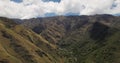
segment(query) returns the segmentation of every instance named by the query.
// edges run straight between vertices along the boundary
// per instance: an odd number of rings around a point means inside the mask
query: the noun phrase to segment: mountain
[[[61,63],[62,61],[62,57],[60,57],[57,53],[57,48],[59,48],[55,45],[51,44],[40,35],[37,34],[31,30],[23,27],[20,25],[14,22],[13,20],[5,18],[0,18],[0,63]]]
[[[41,0],[44,2],[50,2],[51,1],[56,2],[60,2],[62,0]]]
[[[120,39],[120,17],[104,14],[103,15],[85,16],[60,16],[44,18],[37,18],[21,20],[17,19],[10,19],[1,17],[0,20],[0,48],[1,46],[0,55],[0,62],[3,63],[18,63],[16,62],[23,63],[120,63]]]

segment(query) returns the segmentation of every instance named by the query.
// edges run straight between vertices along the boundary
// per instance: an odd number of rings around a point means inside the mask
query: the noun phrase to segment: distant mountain
[[[5,63],[3,62],[10,63],[17,63],[15,62],[24,63],[120,63],[120,45],[119,47],[120,43],[120,17],[104,14],[104,15],[84,16],[60,16],[44,18],[37,18],[22,20],[16,19],[0,18],[0,48],[1,46],[0,55],[0,62]]]
[[[60,2],[62,0],[43,0],[41,1],[48,2],[52,1],[55,2]]]
[[[17,3],[19,3],[23,2],[23,0],[9,0]]]

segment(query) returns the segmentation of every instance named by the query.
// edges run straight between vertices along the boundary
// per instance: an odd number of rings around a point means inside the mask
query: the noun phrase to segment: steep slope
[[[104,15],[84,16],[66,16],[68,17],[62,16],[54,17],[30,19],[24,20],[14,19],[0,18],[0,63],[120,63],[120,39],[120,17],[109,15],[104,14]]]
[[[84,25],[89,23],[88,20],[89,17],[85,16],[79,16],[81,17],[77,16],[72,16],[68,17],[60,16],[58,17],[54,17],[44,18],[32,19],[28,20],[24,20],[22,25],[28,28],[30,28],[35,32],[43,36],[45,39],[54,44],[56,43],[66,35],[66,33],[72,33],[70,32],[76,30],[76,29],[81,27],[84,26]]]
[[[39,35],[38,35],[30,30],[31,29],[27,29],[25,28],[20,25],[16,24],[15,22],[10,19],[4,18],[0,18],[0,49],[1,47],[0,52],[0,63],[61,63],[62,59],[62,58],[59,57],[57,53],[57,47],[55,45],[51,44],[46,40]]]
[[[120,49],[119,44],[120,46],[119,40],[120,36],[120,17],[113,16],[111,15],[106,15],[106,14],[104,15],[86,16],[70,16],[66,17],[62,16],[57,17],[43,18],[36,19],[24,20],[23,24],[22,25],[33,30],[35,32],[40,35],[51,43],[53,44],[57,44],[58,46],[62,48],[60,54],[66,57],[67,57],[66,62],[67,63],[118,63],[120,62],[119,60],[120,54]]]

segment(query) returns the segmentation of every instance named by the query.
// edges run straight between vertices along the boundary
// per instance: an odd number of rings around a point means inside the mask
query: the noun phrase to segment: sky
[[[53,16],[66,15],[64,16],[73,15],[90,15],[101,14],[105,14],[120,15],[120,0],[0,0],[0,16],[3,17],[13,18],[22,19],[27,19],[41,17],[48,17]]]

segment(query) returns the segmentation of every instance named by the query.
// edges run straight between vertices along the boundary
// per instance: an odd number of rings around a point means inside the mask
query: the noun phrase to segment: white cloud
[[[116,14],[120,13],[120,0],[61,0],[61,1],[59,4],[58,2],[56,3],[51,1],[49,2],[44,2],[41,0],[23,0],[23,2],[19,3],[14,2],[9,0],[0,0],[0,16],[4,17],[15,18],[26,19],[40,17],[44,17],[46,13],[55,13],[57,15],[64,15],[68,13],[78,13],[78,15],[87,15],[102,14]]]

